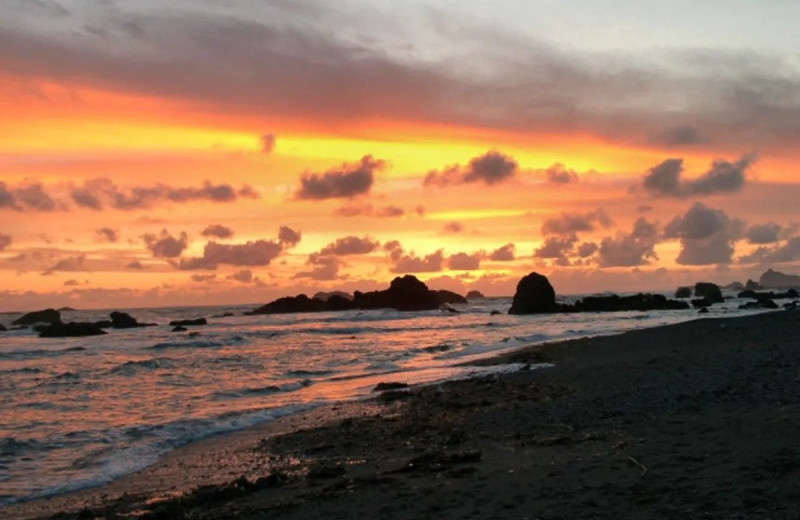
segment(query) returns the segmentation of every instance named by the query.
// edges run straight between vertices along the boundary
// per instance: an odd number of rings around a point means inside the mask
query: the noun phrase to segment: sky
[[[534,270],[548,276],[558,293],[663,290],[704,280],[726,283],[756,278],[767,268],[800,273],[800,51],[800,3],[788,0],[556,1],[295,0],[241,1],[0,0],[0,311],[66,306],[92,308],[262,303],[281,296],[325,290],[383,289],[395,275],[413,274],[435,288],[511,296],[520,277]]]

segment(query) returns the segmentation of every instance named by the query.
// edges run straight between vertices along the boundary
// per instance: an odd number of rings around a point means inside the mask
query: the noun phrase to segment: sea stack
[[[533,272],[520,279],[518,283],[509,314],[527,314],[550,313],[557,312],[559,308],[555,300],[555,291],[546,276]]]

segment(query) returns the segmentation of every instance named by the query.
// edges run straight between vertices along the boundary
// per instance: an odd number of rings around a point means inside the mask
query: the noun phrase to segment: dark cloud
[[[207,181],[199,188],[186,187],[182,188],[165,188],[165,194],[166,198],[174,202],[186,202],[196,200],[208,200],[216,202],[228,202],[233,201],[237,198],[237,194],[235,190],[232,186],[226,184],[214,185]]]
[[[376,250],[380,247],[380,243],[367,236],[360,238],[356,236],[349,236],[337,239],[333,243],[329,244],[320,250],[319,255],[325,256],[330,255],[339,256],[368,254]]]
[[[729,162],[725,160],[715,160],[708,171],[696,179],[686,180],[681,179],[683,168],[683,159],[674,158],[669,159],[650,169],[643,179],[642,186],[648,194],[659,197],[681,197],[708,195],[718,193],[728,193],[740,191],[745,184],[747,172],[755,160],[754,154],[744,156],[736,162]]]
[[[51,267],[45,270],[44,274],[51,274],[57,271],[75,272],[76,271],[85,271],[84,262],[85,264],[86,254],[79,254],[79,255],[63,258]]]
[[[0,182],[0,209],[10,209],[19,210],[21,209],[17,204],[13,193],[5,182]]]
[[[173,237],[165,228],[159,235],[151,234],[145,234],[142,237],[148,250],[157,258],[174,258],[179,257],[188,246],[188,236],[184,231],[177,237]]]
[[[397,206],[389,205],[376,209],[375,216],[383,218],[390,218],[403,216],[405,214],[405,210]]]
[[[18,211],[26,211],[24,210],[47,212],[62,209],[50,195],[45,190],[41,183],[25,183],[14,188],[9,186],[4,182],[0,182],[0,209],[12,209]]]
[[[518,164],[514,158],[492,149],[483,155],[471,159],[466,167],[455,165],[449,166],[441,171],[431,170],[426,176],[423,182],[424,186],[432,186],[445,187],[453,185],[480,182],[489,185],[501,183],[510,179],[515,175],[518,169]]]
[[[72,200],[77,206],[94,210],[101,210],[106,207],[123,210],[131,210],[146,209],[162,203],[186,203],[203,200],[221,203],[235,202],[239,197],[256,198],[260,195],[251,187],[246,184],[238,191],[228,184],[222,184],[216,185],[206,180],[200,187],[173,187],[163,184],[158,184],[151,186],[136,186],[126,189],[121,188],[108,178],[96,178],[84,182],[82,186],[73,186],[70,193]]]
[[[667,129],[655,135],[652,141],[656,144],[663,145],[669,147],[677,147],[704,144],[710,142],[709,138],[701,133],[697,128],[690,126],[676,126]]]
[[[548,181],[553,184],[564,184],[573,183],[578,181],[578,175],[574,170],[566,168],[562,163],[555,163],[544,171]]]
[[[597,262],[602,267],[630,267],[650,264],[650,260],[658,260],[654,249],[660,235],[655,225],[640,217],[635,222],[631,233],[618,232],[615,237],[607,237],[603,239],[598,247],[592,243],[581,245],[578,252],[581,257],[591,256],[590,250],[597,249]]]
[[[585,242],[578,247],[577,252],[578,256],[582,258],[586,258],[591,256],[600,248],[597,244],[593,242]]]
[[[309,199],[313,200],[335,198],[349,198],[369,192],[374,182],[374,174],[386,168],[386,163],[381,160],[375,159],[370,155],[366,155],[357,163],[344,163],[339,168],[330,170],[324,173],[306,173],[301,177],[299,186],[295,195],[297,199]]]
[[[403,255],[404,251],[400,242],[396,240],[392,240],[385,243],[382,247],[383,250],[390,253],[390,257],[393,262],[398,262]]]
[[[256,280],[259,277],[254,277],[252,271],[247,269],[241,270],[236,272],[226,278],[233,280],[243,283],[250,283]]]
[[[42,185],[37,183],[20,186],[15,191],[15,195],[18,201],[26,208],[37,211],[53,211],[58,208],[56,203],[45,191]]]
[[[758,255],[758,261],[764,263],[775,263],[792,262],[800,260],[800,238],[798,235],[787,240],[786,243],[779,247],[765,250]]]
[[[62,284],[65,286],[79,286],[80,284],[79,280],[71,279],[66,281]]]
[[[224,264],[236,266],[265,266],[280,255],[284,248],[282,243],[274,241],[258,240],[248,242],[244,244],[220,244],[212,241],[207,243],[204,248],[203,257],[183,258],[174,264],[177,269],[186,270],[204,269],[215,270],[219,265]]]
[[[464,228],[463,224],[456,221],[452,221],[445,224],[443,228],[443,232],[453,234],[460,233]]]
[[[563,213],[558,217],[551,218],[544,221],[542,225],[542,233],[546,235],[554,234],[569,235],[576,233],[596,230],[596,226],[608,227],[613,225],[613,221],[602,209],[598,209],[584,214],[572,213]]]
[[[266,154],[271,154],[274,152],[277,142],[276,135],[269,133],[262,135],[260,139],[261,143],[261,151]]]
[[[442,271],[444,258],[443,252],[441,249],[420,259],[414,252],[408,255],[402,255],[396,260],[394,266],[390,269],[394,273],[403,274],[410,273],[433,272]]]
[[[244,184],[238,191],[238,196],[242,198],[253,199],[260,199],[260,193],[256,190],[252,186],[248,184]]]
[[[134,260],[125,265],[126,268],[131,269],[135,269],[140,270],[144,268],[143,264],[139,261],[138,260]]]
[[[513,243],[509,243],[501,247],[490,253],[489,259],[493,261],[513,261],[515,258],[515,247]]]
[[[778,242],[782,237],[783,227],[775,222],[769,222],[765,224],[759,224],[751,226],[747,231],[746,234],[747,241],[752,244],[768,244]]]
[[[212,281],[216,279],[216,274],[194,274],[190,276],[191,281],[200,283]]]
[[[0,233],[0,251],[4,251],[6,249],[12,244],[13,240],[11,236],[6,234]]]
[[[313,253],[308,257],[308,264],[314,267],[308,271],[302,271],[295,274],[294,278],[307,278],[320,281],[325,281],[337,279],[341,262],[339,258],[333,255],[324,255]]]
[[[480,269],[481,260],[486,257],[484,252],[478,252],[471,254],[460,252],[452,255],[448,258],[448,267],[452,270],[476,270]]]
[[[577,236],[573,234],[570,235],[566,235],[548,236],[540,247],[535,250],[534,255],[536,258],[551,259],[567,257],[577,241]]]
[[[389,205],[377,208],[370,204],[349,204],[336,209],[333,213],[337,216],[347,217],[364,216],[372,216],[382,218],[402,217],[406,213],[404,209],[393,205]]]
[[[214,224],[208,226],[202,230],[201,235],[205,237],[214,237],[222,239],[230,238],[234,236],[234,232],[232,229],[220,224]]]
[[[119,237],[117,231],[108,227],[104,227],[96,230],[97,235],[103,240],[110,242],[117,242]]]
[[[677,258],[677,263],[684,265],[701,265],[730,263],[734,250],[734,244],[741,236],[744,225],[742,221],[729,218],[722,210],[710,208],[699,202],[693,205],[683,216],[675,217],[666,227],[664,231],[664,237],[670,239],[678,238],[681,242],[681,250]]]
[[[641,205],[637,207],[636,211],[639,213],[647,213],[653,211],[653,206],[645,205]]]
[[[294,247],[301,241],[302,237],[302,233],[293,229],[288,226],[280,226],[278,235],[278,239],[281,244],[286,248]]]

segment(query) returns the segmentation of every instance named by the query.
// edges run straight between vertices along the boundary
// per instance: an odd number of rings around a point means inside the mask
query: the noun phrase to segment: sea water
[[[110,331],[107,335],[79,338],[40,339],[32,330],[0,332],[0,505],[97,485],[145,467],[174,448],[200,438],[242,428],[324,404],[368,396],[377,381],[396,381],[417,384],[468,376],[478,370],[456,364],[528,345],[571,338],[602,335],[696,319],[696,310],[509,316],[509,298],[476,300],[456,308],[460,311],[402,312],[387,310],[244,316],[254,306],[139,309],[127,311],[141,322],[155,322],[158,326]],[[110,311],[63,311],[63,321],[93,321],[106,319]],[[184,332],[171,332],[169,320],[208,317],[209,324]],[[709,316],[731,316],[743,313],[735,300],[713,307]],[[0,314],[0,323],[7,325],[20,314]],[[235,316],[213,318],[228,312]]]

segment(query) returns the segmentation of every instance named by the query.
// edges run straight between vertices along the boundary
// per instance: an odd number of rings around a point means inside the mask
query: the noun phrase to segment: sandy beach
[[[154,519],[297,518],[519,518],[564,519],[587,518],[800,518],[800,449],[797,445],[800,417],[800,311],[786,311],[741,318],[707,319],[622,334],[536,346],[486,360],[483,364],[522,363],[523,369],[509,373],[416,388],[388,390],[374,400],[318,409],[229,435],[210,438],[181,448],[146,470],[98,488],[0,509],[2,518],[150,518]],[[552,368],[526,369],[540,363],[553,363]]]

